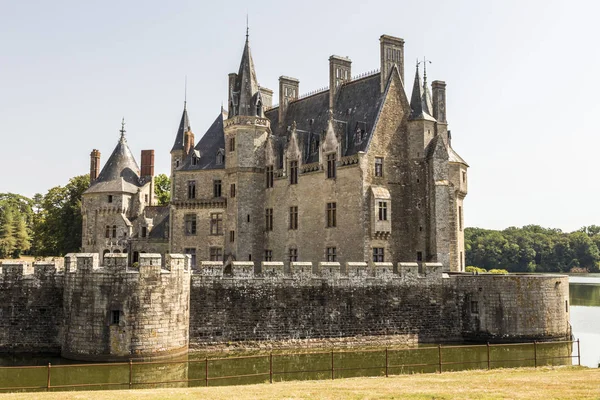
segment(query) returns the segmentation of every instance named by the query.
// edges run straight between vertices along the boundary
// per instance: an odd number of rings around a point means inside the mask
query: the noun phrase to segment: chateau
[[[446,119],[446,83],[433,80],[430,91],[424,64],[422,80],[417,64],[410,103],[405,90],[404,40],[383,34],[380,38],[380,71],[353,78],[350,59],[334,55],[329,58],[329,88],[301,97],[298,79],[285,76],[279,78],[279,105],[272,105],[273,91],[259,86],[247,36],[238,71],[228,75],[229,88],[228,111],[222,110],[196,144],[185,104],[171,153],[171,201],[169,206],[156,207],[153,188],[154,150],[142,151],[140,169],[127,145],[123,129],[117,146],[100,172],[100,152],[92,151],[90,169],[91,185],[83,197],[83,252],[130,253],[130,262],[138,262],[140,253],[182,253],[191,255],[192,268],[197,268],[200,260],[223,261],[228,265],[233,261],[296,261],[439,262],[451,271],[464,271],[463,200],[467,193],[467,164],[453,149]]]

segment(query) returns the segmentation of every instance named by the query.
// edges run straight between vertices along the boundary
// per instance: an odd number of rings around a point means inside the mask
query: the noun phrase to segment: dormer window
[[[192,165],[195,166],[198,164],[198,159],[195,155],[193,156],[192,157]]]
[[[219,165],[223,165],[225,161],[224,151],[222,151],[221,149],[217,152],[216,159],[216,164]]]

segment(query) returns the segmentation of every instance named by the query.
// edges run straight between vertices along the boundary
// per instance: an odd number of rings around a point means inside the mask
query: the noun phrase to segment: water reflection
[[[574,336],[580,339],[582,352],[581,360],[581,364],[590,367],[596,368],[600,363],[600,274],[588,274],[584,275],[573,275],[569,277],[570,301],[570,319]]]

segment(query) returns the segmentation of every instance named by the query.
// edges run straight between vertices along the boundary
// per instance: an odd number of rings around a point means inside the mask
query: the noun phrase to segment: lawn
[[[8,394],[0,395],[0,400],[11,399],[29,399],[34,397],[38,400],[63,399],[117,399],[121,400],[138,399],[150,400],[199,399],[207,398],[212,399],[346,399],[474,399],[600,399],[600,370],[581,367],[545,367],[536,369],[530,368],[505,369],[452,372],[440,374],[423,374],[382,377],[372,377],[314,381],[298,381],[270,384],[266,383],[257,385],[168,389],[148,389],[109,391],[96,391]]]

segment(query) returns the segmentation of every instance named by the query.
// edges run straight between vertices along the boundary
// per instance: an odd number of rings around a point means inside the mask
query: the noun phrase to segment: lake
[[[600,274],[574,274],[569,276],[570,302],[570,316],[574,337],[580,341],[582,351],[581,358],[581,364],[590,367],[597,368],[600,362]]]

